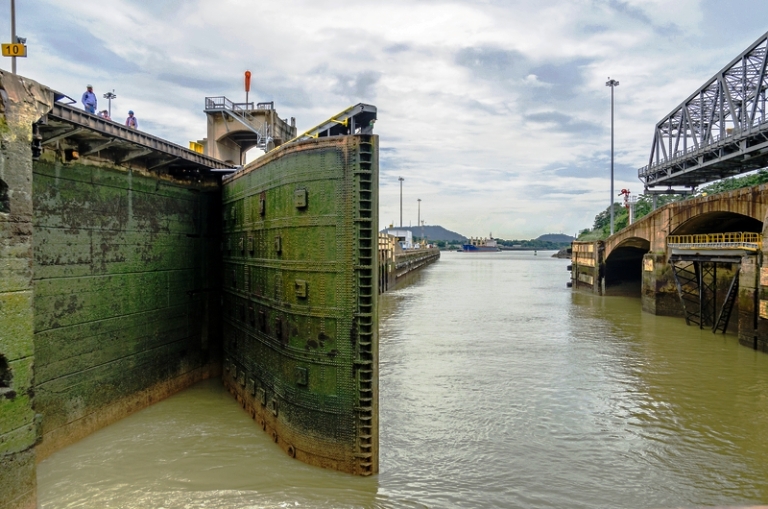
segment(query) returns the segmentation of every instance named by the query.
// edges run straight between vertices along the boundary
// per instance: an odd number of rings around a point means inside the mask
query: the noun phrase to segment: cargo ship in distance
[[[491,233],[490,238],[477,238],[471,237],[468,242],[462,245],[462,252],[494,252],[501,251]]]

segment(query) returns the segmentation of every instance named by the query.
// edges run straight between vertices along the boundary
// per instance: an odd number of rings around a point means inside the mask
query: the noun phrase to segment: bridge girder
[[[757,40],[660,121],[655,128],[648,165],[638,170],[638,176],[648,189],[658,185],[671,186],[694,186],[768,166],[768,115],[766,111],[766,91],[768,87],[768,31]]]

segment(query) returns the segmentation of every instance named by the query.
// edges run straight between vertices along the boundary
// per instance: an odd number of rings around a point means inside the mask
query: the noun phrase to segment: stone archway
[[[630,237],[612,249],[605,261],[604,269],[605,295],[617,295],[640,296],[642,291],[643,257],[650,249],[650,241],[639,237]]]
[[[761,233],[764,224],[756,218],[738,213],[725,211],[714,211],[700,214],[693,217],[678,225],[670,234],[677,235],[715,233],[738,232],[750,232]]]

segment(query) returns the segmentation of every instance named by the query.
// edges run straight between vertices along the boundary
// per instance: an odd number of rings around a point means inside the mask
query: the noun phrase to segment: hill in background
[[[575,237],[569,235],[563,234],[546,234],[539,236],[536,240],[545,242],[562,243],[570,243],[575,240]]]
[[[426,225],[422,227],[403,227],[402,230],[410,230],[414,238],[421,238],[423,235],[428,241],[461,242],[466,241],[467,238],[455,232],[446,229],[441,226],[435,225]],[[396,227],[392,229],[401,229]]]
[[[535,239],[527,240],[513,240],[497,239],[500,246],[513,247],[519,249],[559,249],[571,243],[575,238],[565,234],[544,234]],[[420,238],[425,237],[429,242],[446,243],[462,243],[467,241],[467,237],[455,232],[446,229],[438,225],[426,225],[422,227],[405,227],[401,229],[411,231],[414,238]]]

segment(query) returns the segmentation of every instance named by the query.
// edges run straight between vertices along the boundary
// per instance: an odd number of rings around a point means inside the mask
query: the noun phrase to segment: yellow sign
[[[26,45],[22,44],[10,44],[2,43],[2,55],[6,57],[27,57],[27,49]]]
[[[768,301],[764,300],[761,299],[759,303],[759,314],[760,318],[767,319],[768,319]]]

